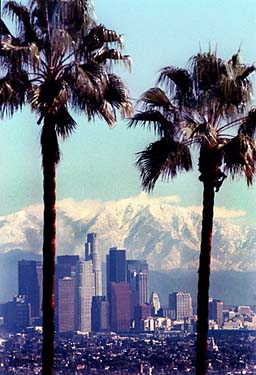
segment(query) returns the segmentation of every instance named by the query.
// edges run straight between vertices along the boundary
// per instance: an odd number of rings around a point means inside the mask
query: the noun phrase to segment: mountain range
[[[99,239],[99,247],[103,262],[109,248],[114,246],[127,249],[127,259],[147,259],[151,271],[164,274],[180,270],[191,272],[196,275],[200,245],[201,227],[201,207],[182,207],[177,196],[154,198],[143,193],[135,197],[114,201],[104,202],[87,200],[78,202],[68,198],[57,203],[57,255],[76,254],[83,256],[86,234],[90,232],[96,232]],[[254,226],[234,224],[230,219],[244,213],[217,208],[215,212],[212,258],[212,270],[223,275],[227,272],[233,272],[237,274],[244,272],[253,274],[256,269],[256,232]],[[0,242],[1,284],[5,279],[5,264],[14,264],[19,258],[37,259],[41,256],[42,240],[42,225],[43,207],[38,204],[8,215],[0,217]]]
[[[87,201],[78,202],[68,199],[58,202],[57,207],[57,251],[59,255],[66,254],[76,254],[83,255],[85,241],[87,232],[97,232],[99,240],[99,248],[101,252],[103,261],[109,248],[114,246],[127,249],[127,258],[146,259],[153,270],[186,269],[197,269],[200,245],[201,225],[201,210],[197,207],[181,207],[177,201],[177,197],[152,198],[143,193],[136,197],[111,202]],[[214,223],[212,262],[212,270],[256,271],[256,232],[254,226],[243,226],[233,223],[229,220],[218,218],[218,213]],[[0,217],[0,254],[16,249],[40,254],[42,246],[42,218],[43,210],[41,205],[34,205],[9,215]]]

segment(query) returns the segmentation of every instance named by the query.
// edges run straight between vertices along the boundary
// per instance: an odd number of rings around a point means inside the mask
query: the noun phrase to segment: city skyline
[[[169,288],[163,277],[168,278],[170,285],[177,284],[175,280],[183,280],[181,284],[193,289],[195,294],[197,283],[198,246],[200,239],[200,228],[201,216],[195,210],[179,209],[169,201],[165,199],[160,202],[152,198],[146,199],[129,200],[98,207],[99,213],[95,216],[92,212],[91,202],[86,206],[79,207],[81,217],[77,220],[73,215],[77,210],[78,206],[73,207],[69,204],[58,209],[58,245],[57,255],[65,255],[84,256],[84,245],[87,231],[99,233],[99,250],[103,260],[109,248],[115,246],[126,248],[129,259],[147,259],[154,276],[154,285],[162,284],[161,295]],[[220,292],[222,297],[232,303],[232,301],[255,304],[255,295],[253,291],[256,286],[255,281],[255,250],[253,246],[256,236],[255,231],[246,227],[240,232],[240,228],[225,221],[216,220],[217,225],[214,234],[214,242],[219,246],[212,253],[212,273],[211,288],[213,297],[218,296]],[[5,254],[0,255],[1,259],[0,265],[2,282],[0,286],[0,301],[4,301],[16,292],[16,263],[18,259],[29,259],[40,260],[40,243],[41,239],[40,228],[40,207],[38,207],[37,216],[34,210],[15,215],[8,224],[7,220],[0,230],[0,242]],[[219,284],[226,287],[220,289]],[[245,291],[244,285],[248,286]]]
[[[113,247],[109,249],[109,253],[106,257],[105,271],[106,277],[106,284],[103,291],[102,285],[103,281],[102,272],[103,263],[99,253],[97,233],[87,233],[85,244],[85,251],[83,257],[72,255],[57,256],[55,268],[55,326],[57,332],[62,333],[74,331],[89,332],[93,329],[97,331],[106,330],[128,331],[135,316],[135,310],[139,305],[149,304],[149,277],[149,268],[146,260],[126,260],[126,250]],[[0,308],[5,327],[16,329],[30,325],[40,325],[42,317],[41,305],[42,301],[42,262],[30,260],[18,260],[18,291],[11,301],[1,304]]]
[[[158,331],[160,326],[168,331],[172,329],[193,332],[195,328],[196,316],[195,307],[190,293],[178,289],[174,292],[169,293],[169,299],[167,304],[160,303],[157,292],[153,290],[149,302],[148,293],[144,289],[149,286],[141,288],[140,283],[134,283],[134,276],[148,275],[149,268],[145,260],[126,260],[125,249],[110,248],[107,256],[106,269],[112,268],[112,275],[107,272],[106,287],[110,289],[109,298],[95,295],[95,283],[93,275],[93,265],[91,260],[84,260],[76,256],[68,255],[57,257],[56,272],[56,329],[57,333],[102,331],[126,332],[130,330],[137,332]],[[40,303],[38,298],[41,294],[42,289],[41,280],[42,263],[30,260],[20,260],[18,264],[19,282],[17,295],[13,296],[12,300],[0,305],[1,324],[9,331],[23,329],[29,325],[40,326],[41,318]],[[256,306],[245,305],[227,306],[224,301],[214,298],[209,298],[209,322],[211,330],[221,329],[234,330],[244,328],[256,330]],[[138,297],[134,300],[134,291],[138,292]],[[27,279],[22,278],[23,273],[27,273]],[[145,282],[148,283],[148,276]]]
[[[232,9],[232,18],[226,19],[225,15],[230,3],[217,1],[210,7],[201,0],[184,2],[162,0],[157,6],[152,0],[136,2],[136,7],[127,1],[111,0],[107,2],[95,1],[95,11],[98,23],[102,23],[124,35],[125,51],[134,60],[132,73],[116,66],[116,70],[125,80],[129,87],[132,98],[138,99],[144,90],[155,84],[158,70],[166,65],[185,66],[191,56],[200,50],[207,51],[210,45],[212,50],[217,46],[218,53],[221,57],[228,58],[240,48],[243,60],[247,63],[254,63],[256,59],[253,49],[256,39],[255,32],[256,18],[253,1],[246,0],[242,16],[239,10],[239,1],[235,0]],[[71,198],[78,202],[85,199],[105,201],[137,196],[141,190],[138,172],[134,165],[135,153],[141,150],[153,136],[144,129],[128,130],[126,121],[119,120],[116,129],[110,129],[100,120],[90,123],[84,118],[75,114],[79,126],[74,135],[61,145],[62,159],[58,168],[57,189],[57,200]],[[0,200],[1,216],[41,202],[42,194],[41,160],[39,142],[40,130],[35,125],[36,119],[26,107],[23,112],[15,114],[14,118],[2,120],[0,143],[1,152],[1,172],[5,179]],[[216,206],[235,211],[243,222],[255,223],[256,215],[253,208],[256,202],[255,187],[248,189],[245,182],[241,180],[232,182],[227,180],[216,197]],[[159,182],[152,196],[157,197],[172,195],[179,197],[179,206],[201,205],[201,187],[196,170],[187,175],[182,174],[169,184]],[[150,33],[151,24],[158,32]],[[179,22],[178,14],[182,14],[183,23]],[[110,7],[115,12],[107,12]],[[186,192],[189,184],[189,194]],[[218,16],[218,23],[214,22]],[[150,64],[144,63],[150,60]]]

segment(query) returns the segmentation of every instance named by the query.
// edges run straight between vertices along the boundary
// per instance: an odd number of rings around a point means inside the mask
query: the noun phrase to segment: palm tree
[[[215,193],[220,187],[228,172],[233,179],[236,175],[244,175],[248,185],[252,184],[255,172],[256,152],[256,147],[254,139],[256,124],[256,110],[252,109],[247,113],[247,106],[250,101],[252,88],[248,76],[255,70],[254,66],[246,66],[239,61],[239,53],[233,55],[231,59],[227,61],[217,57],[216,52],[200,53],[191,58],[188,70],[171,67],[166,67],[161,70],[157,84],[163,85],[167,93],[160,87],[151,88],[142,95],[138,104],[142,105],[142,109],[135,114],[129,123],[131,127],[140,124],[153,130],[158,137],[156,141],[152,143],[143,151],[138,153],[136,163],[140,171],[143,188],[148,191],[152,191],[158,178],[167,180],[176,176],[179,171],[189,171],[193,165],[191,149],[194,145],[198,152],[198,159],[199,179],[203,184],[203,202],[202,223],[197,305],[198,305],[196,374],[201,375],[207,372],[208,305],[213,223],[213,213]]]
[[[52,374],[54,359],[54,284],[56,241],[56,166],[60,160],[58,138],[66,139],[75,129],[77,125],[70,112],[70,108],[80,113],[84,112],[89,120],[97,117],[102,118],[111,126],[115,123],[118,111],[123,115],[131,115],[131,104],[126,86],[120,78],[112,72],[111,66],[114,62],[121,61],[129,66],[130,59],[127,55],[123,55],[120,51],[123,45],[121,36],[114,31],[109,30],[102,25],[97,25],[93,19],[90,1],[86,0],[71,0],[67,1],[55,0],[31,0],[28,8],[14,1],[8,0],[3,10],[15,20],[19,31],[18,36],[13,36],[2,19],[0,25],[1,37],[0,52],[1,62],[4,72],[3,76],[0,80],[0,115],[11,115],[26,103],[30,104],[31,108],[38,113],[38,125],[42,125],[41,144],[43,176],[44,214],[43,247],[43,351],[42,356],[43,374]]]

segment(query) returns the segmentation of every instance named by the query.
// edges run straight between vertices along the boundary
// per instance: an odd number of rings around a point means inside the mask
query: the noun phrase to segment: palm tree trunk
[[[197,344],[196,375],[203,375],[207,374],[207,349],[208,327],[208,304],[209,296],[210,274],[210,267],[212,243],[213,222],[214,198],[215,194],[214,189],[214,183],[211,181],[204,181],[202,222],[201,243],[199,266],[197,309],[198,320],[197,323]]]
[[[44,179],[43,183],[44,195],[44,222],[43,245],[43,326],[43,341],[42,364],[43,369],[42,372],[43,375],[53,375],[54,355],[54,286],[55,264],[56,240],[56,180],[55,182],[56,174],[56,163],[48,158],[44,158],[43,167],[43,171]]]

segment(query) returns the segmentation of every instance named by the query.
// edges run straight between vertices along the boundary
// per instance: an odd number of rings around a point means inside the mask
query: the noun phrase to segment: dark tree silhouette
[[[89,120],[99,117],[104,119],[110,126],[114,124],[118,112],[127,117],[131,114],[131,104],[126,86],[120,78],[111,71],[113,62],[121,61],[129,66],[130,59],[127,55],[123,55],[120,50],[123,46],[122,39],[119,34],[100,25],[96,25],[92,15],[93,11],[89,0],[70,0],[64,2],[60,0],[31,0],[28,7],[9,0],[4,4],[4,12],[14,20],[18,31],[17,36],[12,34],[2,19],[0,21],[0,56],[3,75],[0,81],[0,116],[11,115],[18,109],[22,109],[23,105],[29,104],[33,110],[37,112],[39,117],[37,124],[42,126],[41,141],[43,176],[44,213],[43,250],[43,345],[42,361],[44,375],[52,375],[54,360],[54,287],[56,236],[56,185],[55,180],[56,166],[60,160],[58,138],[66,139],[75,129],[77,125],[70,112],[71,109],[85,114]]]
[[[228,173],[233,178],[237,175],[244,175],[248,185],[252,184],[255,172],[256,148],[254,139],[256,124],[256,110],[252,109],[246,113],[252,90],[249,75],[255,70],[255,66],[246,66],[240,62],[238,53],[233,55],[229,61],[218,58],[215,51],[207,53],[200,53],[191,58],[188,70],[171,67],[166,67],[160,71],[159,79],[157,83],[160,87],[151,88],[142,95],[139,102],[143,109],[135,114],[129,123],[131,127],[140,124],[153,130],[158,137],[156,141],[152,143],[143,151],[138,153],[137,164],[141,174],[142,186],[146,191],[152,191],[159,177],[165,180],[173,178],[180,172],[192,169],[192,162],[191,149],[193,145],[198,152],[199,179],[203,184],[203,204],[201,242],[199,265],[198,294],[197,352],[196,375],[204,375],[207,371],[208,302],[209,296],[210,266],[212,243],[213,215],[215,192],[219,190]],[[161,84],[166,89],[166,93],[160,88]]]

